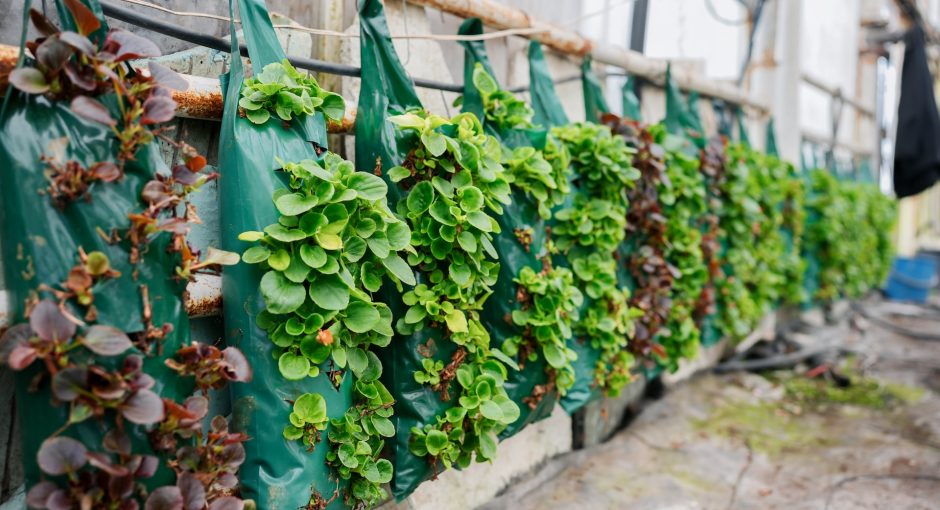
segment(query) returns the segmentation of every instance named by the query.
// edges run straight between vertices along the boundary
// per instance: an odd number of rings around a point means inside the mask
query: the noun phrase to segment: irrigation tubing
[[[760,359],[752,360],[732,360],[715,366],[712,370],[716,373],[723,373],[739,371],[747,371],[764,370],[791,367],[802,361],[831,351],[844,352],[849,351],[842,347],[834,345],[829,345],[811,348],[806,348],[787,354]]]
[[[910,338],[929,341],[940,341],[940,334],[931,333],[913,330],[893,323],[868,311],[864,307],[857,303],[853,303],[852,308],[868,320],[880,328],[888,330]]]
[[[100,1],[104,14],[112,18],[170,37],[227,53],[231,51],[230,42],[224,38],[198,33],[167,22],[155,19],[114,4],[106,0]],[[361,68],[354,66],[329,62],[306,57],[288,56],[289,62],[296,67],[307,70],[343,76],[361,78]],[[464,88],[462,84],[454,84],[419,78],[412,78],[414,85],[423,88],[459,93],[463,92]],[[558,79],[553,82],[559,84],[578,80],[582,77],[578,74]],[[529,84],[508,89],[510,92],[517,93],[529,91]],[[247,48],[243,43],[239,48],[242,56],[248,56]]]

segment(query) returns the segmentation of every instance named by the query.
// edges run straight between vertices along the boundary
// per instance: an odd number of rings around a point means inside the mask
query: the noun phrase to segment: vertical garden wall
[[[736,139],[703,131],[694,98],[685,101],[667,74],[667,118],[644,124],[632,87],[624,87],[624,117],[612,114],[587,58],[582,79],[586,121],[570,122],[556,93],[539,42],[529,45],[530,87],[527,96],[513,94],[497,81],[481,40],[465,41],[464,89],[453,116],[425,110],[391,42],[381,1],[358,1],[362,78],[355,124],[355,158],[347,161],[328,147],[326,123],[344,118],[345,100],[287,61],[263,0],[230,0],[242,27],[231,26],[231,52],[245,44],[250,62],[235,57],[221,80],[224,104],[216,169],[190,146],[165,134],[177,107],[169,90],[187,82],[154,62],[145,73],[126,64],[159,55],[151,41],[107,26],[96,1],[58,0],[59,27],[35,11],[29,17],[39,37],[25,44],[31,55],[11,74],[0,116],[0,205],[4,276],[17,320],[0,339],[0,360],[15,372],[29,506],[33,508],[264,509],[372,508],[391,494],[399,500],[445,470],[498,460],[498,443],[561,407],[571,414],[591,401],[617,395],[637,378],[674,370],[721,337],[737,342],[780,305],[808,306],[862,296],[881,285],[890,264],[894,202],[871,185],[839,180],[824,170],[802,173],[776,156],[750,148],[743,127]],[[192,338],[183,290],[200,274],[222,275],[224,338]],[[186,237],[199,218],[191,197],[210,181],[219,183],[222,249],[196,250]],[[167,166],[156,147],[159,140],[177,145],[181,159]],[[482,22],[469,18],[459,31],[467,37],[482,34]]]

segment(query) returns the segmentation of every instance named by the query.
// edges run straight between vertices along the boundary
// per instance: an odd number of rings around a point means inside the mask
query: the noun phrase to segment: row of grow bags
[[[760,191],[779,182],[802,184],[778,159],[702,134],[694,97],[686,105],[668,77],[666,121],[652,126],[612,116],[587,58],[582,69],[586,116],[590,122],[570,123],[554,90],[539,44],[529,46],[532,108],[498,86],[481,42],[467,42],[461,114],[451,119],[426,113],[391,43],[380,1],[359,1],[362,80],[356,124],[356,173],[352,164],[327,151],[325,119],[343,115],[342,99],[286,64],[263,0],[230,0],[231,11],[237,6],[253,70],[251,78],[238,57],[222,80],[225,102],[220,149],[223,248],[243,253],[243,262],[223,272],[225,342],[241,351],[254,369],[254,379],[231,387],[233,426],[251,440],[245,443],[239,491],[262,508],[333,508],[371,506],[383,499],[385,482],[399,500],[444,469],[494,459],[498,441],[549,415],[558,401],[568,413],[603,395],[613,395],[639,373],[652,376],[724,334],[739,336],[777,302],[798,299],[781,287],[782,274],[801,278],[799,220],[788,213],[801,208],[802,185],[763,197]],[[29,269],[30,259],[6,244],[5,260],[27,261],[8,270],[8,283]],[[47,217],[20,204],[15,193],[3,203],[5,213]],[[629,83],[624,88],[624,112],[638,118],[639,104]],[[883,240],[856,231],[863,243],[887,254]],[[461,26],[461,34],[480,34],[482,23],[471,18]],[[838,207],[812,202],[820,217],[831,218]],[[858,279],[871,286],[884,269],[868,269]],[[187,322],[176,301],[177,334],[184,334]],[[35,167],[36,153],[19,158],[22,168]],[[236,56],[239,38],[232,25],[232,50]],[[862,189],[850,191],[879,207]],[[53,261],[48,274],[57,275],[62,261]],[[883,224],[891,213],[870,212]],[[13,232],[12,239],[44,234]]]

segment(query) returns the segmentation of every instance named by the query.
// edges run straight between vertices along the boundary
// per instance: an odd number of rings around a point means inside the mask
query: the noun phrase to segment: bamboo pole
[[[648,58],[638,52],[597,42],[569,30],[546,23],[530,16],[524,11],[501,4],[493,0],[408,0],[414,4],[429,7],[461,17],[479,17],[486,25],[500,30],[530,28],[547,30],[527,36],[559,52],[579,56],[590,54],[596,62],[619,67],[634,75],[661,85],[665,74],[667,62]],[[700,75],[680,69],[673,69],[672,75],[680,88],[687,91],[697,91],[702,95],[749,107],[763,114],[768,112],[766,105],[752,98],[732,83],[706,79]]]

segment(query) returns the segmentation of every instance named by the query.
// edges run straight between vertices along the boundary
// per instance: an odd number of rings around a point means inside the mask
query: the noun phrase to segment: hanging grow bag
[[[254,379],[250,383],[231,386],[234,427],[252,438],[245,444],[246,460],[241,469],[243,495],[256,501],[258,508],[269,510],[290,510],[306,507],[315,492],[328,501],[338,486],[325,462],[329,446],[326,434],[311,452],[298,441],[289,441],[281,434],[292,411],[292,402],[305,393],[317,393],[325,398],[329,418],[342,417],[351,402],[351,377],[344,377],[341,387],[335,388],[325,373],[330,368],[325,365],[320,376],[293,381],[286,380],[280,373],[277,360],[272,357],[276,347],[258,324],[258,314],[266,308],[259,289],[262,273],[258,265],[244,263],[227,269],[223,275],[224,316],[227,341],[242,350],[254,369]],[[272,201],[274,189],[287,187],[286,177],[277,161],[296,162],[306,159],[317,159],[316,147],[327,148],[325,122],[321,113],[293,119],[287,123],[275,118],[258,125],[239,114],[239,101],[245,73],[239,53],[238,37],[233,23],[231,27],[232,57],[230,71],[222,77],[224,104],[219,153],[221,173],[220,187],[223,249],[240,253],[251,245],[237,239],[242,232],[259,231],[278,221],[279,215]],[[263,0],[237,0],[238,11],[253,68],[257,74],[265,65],[281,61],[287,57],[279,44]],[[343,508],[342,498],[338,496],[328,508]],[[230,9],[234,18],[234,0],[230,0]]]
[[[26,94],[8,85],[0,116],[0,229],[5,287],[9,290],[13,322],[23,321],[28,298],[51,297],[41,286],[59,288],[69,277],[70,270],[79,263],[79,251],[105,253],[113,270],[120,272],[121,276],[99,280],[91,289],[97,314],[93,324],[111,326],[125,332],[140,332],[146,330],[142,291],[145,286],[150,296],[152,324],[173,328],[162,342],[162,352],[144,357],[143,371],[155,379],[154,391],[163,397],[178,400],[191,394],[192,380],[181,379],[163,363],[183,344],[189,342],[189,321],[180,298],[186,283],[171,277],[179,258],[166,252],[170,234],[156,234],[136,263],[132,265],[130,241],[111,242],[101,233],[124,232],[129,228],[128,214],[144,210],[148,206],[140,199],[143,186],[158,173],[169,173],[156,143],[145,144],[124,166],[124,177],[117,181],[92,183],[88,200],[75,200],[59,208],[54,205],[48,192],[47,163],[41,159],[58,157],[61,162],[77,162],[85,169],[98,162],[116,162],[119,144],[109,126],[83,118],[72,111],[67,101],[54,101],[42,95]],[[43,441],[67,426],[70,416],[69,406],[63,403],[54,406],[48,378],[39,379],[38,390],[32,388],[35,376],[44,371],[37,362],[15,375],[17,414],[24,421],[20,428],[26,486],[31,487],[44,478],[35,456]],[[62,435],[76,438],[91,451],[101,451],[102,436],[109,430],[100,420],[91,419],[68,426]],[[145,427],[127,422],[125,426],[135,453],[153,454]],[[98,357],[83,349],[71,354],[81,365],[93,363],[113,370],[124,357]],[[162,466],[155,476],[145,480],[150,488],[174,482],[173,472]],[[97,14],[102,27],[89,36],[100,44],[108,30],[96,0],[86,0],[92,11]],[[74,28],[71,15],[61,0],[56,3],[64,28]],[[112,94],[98,97],[116,118],[119,110]],[[68,305],[74,317],[83,317],[87,309],[70,300]],[[24,3],[24,30],[31,3]],[[134,347],[123,354],[142,354]]]

